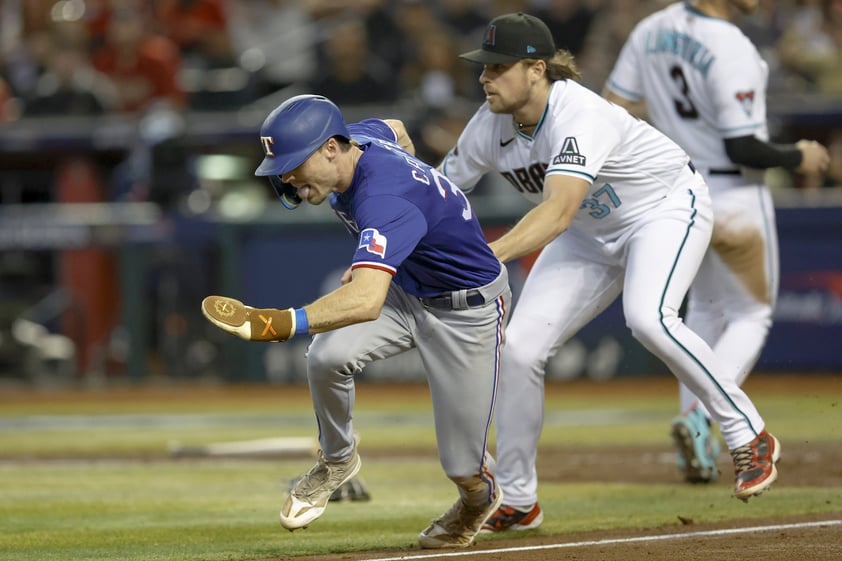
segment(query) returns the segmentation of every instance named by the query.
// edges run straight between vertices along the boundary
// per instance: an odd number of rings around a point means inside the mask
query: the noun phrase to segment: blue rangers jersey
[[[429,297],[452,291],[479,287],[490,283],[500,274],[502,265],[489,248],[479,223],[465,195],[438,171],[403,150],[397,143],[394,131],[382,120],[370,119],[348,125],[350,134],[364,152],[357,165],[351,185],[345,192],[331,194],[330,205],[352,233],[359,236],[351,268],[372,267],[394,274],[394,281],[409,294],[419,297]]]

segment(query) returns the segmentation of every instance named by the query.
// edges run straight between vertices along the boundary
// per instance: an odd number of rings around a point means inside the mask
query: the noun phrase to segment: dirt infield
[[[642,561],[734,561],[741,560],[784,561],[839,561],[842,557],[842,505],[838,505],[838,516],[822,515],[781,518],[752,519],[716,524],[704,524],[685,519],[678,526],[635,530],[617,530],[557,535],[542,535],[540,530],[508,538],[481,539],[468,550],[446,550],[439,552],[413,548],[375,552],[353,553],[297,558],[307,561],[362,561],[410,559],[457,559],[468,561]],[[543,481],[657,483],[676,480],[675,466],[670,463],[651,461],[651,455],[670,453],[671,449],[666,444],[663,448],[617,447],[541,447],[537,467]],[[786,468],[780,480],[789,486],[815,486],[842,487],[842,447],[836,443],[788,442],[786,446]],[[775,376],[747,383],[747,390],[782,394],[826,391],[829,383],[837,389],[842,377]],[[674,392],[674,382],[668,379],[641,384],[636,381],[611,383],[625,384],[624,394]],[[730,481],[733,469],[728,454],[721,454],[719,466],[723,481]],[[559,392],[569,395],[582,389],[575,383],[548,386],[547,393]],[[378,399],[372,393],[388,390],[388,386],[380,390],[365,388],[366,399]],[[842,416],[835,419],[842,427]],[[594,392],[592,384],[586,391]]]
[[[842,556],[842,514],[835,520],[824,517],[804,517],[781,519],[756,520],[740,525],[697,525],[676,529],[605,531],[566,534],[562,536],[525,536],[508,540],[480,541],[467,550],[445,550],[437,551],[414,549],[348,553],[326,556],[297,557],[303,561],[392,561],[418,559],[457,559],[467,561],[743,561],[762,559],[764,561],[838,561]]]
[[[736,561],[740,560],[785,561],[839,561],[842,557],[842,504],[836,516],[824,514],[798,517],[754,519],[717,524],[703,523],[683,519],[680,526],[631,530],[599,531],[558,535],[541,535],[540,530],[492,541],[481,539],[468,550],[446,550],[439,552],[411,548],[400,550],[300,557],[301,561],[396,561],[400,559],[457,559],[467,561],[678,561]],[[539,453],[538,469],[543,481],[584,482],[596,481],[642,483],[675,480],[674,465],[648,461],[647,455],[665,453],[669,451],[637,448],[544,448]],[[791,442],[787,446],[785,474],[781,476],[787,485],[842,487],[842,447]],[[719,466],[724,480],[731,477],[728,457],[722,454]]]
[[[467,550],[444,550],[440,551],[414,550],[354,553],[296,558],[308,561],[390,561],[418,559],[447,559],[456,558],[467,561],[669,561],[737,561],[761,559],[765,561],[836,561],[842,557],[842,545],[839,538],[842,531],[840,520],[824,523],[826,519],[804,517],[795,519],[755,521],[744,526],[700,525],[688,529],[593,532],[555,536],[537,536],[508,540],[482,541]]]
[[[826,514],[794,517],[733,520],[726,523],[698,523],[689,519],[680,519],[681,525],[670,527],[585,532],[560,535],[542,535],[540,530],[492,540],[481,539],[467,550],[428,551],[414,547],[401,550],[376,551],[295,558],[304,561],[392,561],[418,559],[457,559],[467,561],[717,561],[759,560],[766,561],[839,561],[842,557],[842,504],[836,516]],[[644,483],[675,479],[674,466],[648,461],[644,456],[662,452],[638,448],[596,448],[578,449],[567,447],[563,449],[541,448],[538,467],[544,481],[555,480],[566,482],[593,481]],[[814,485],[842,487],[842,469],[824,467],[842,465],[842,446],[815,445],[808,443],[788,443],[785,479],[787,485]],[[725,481],[731,476],[728,459],[724,454],[719,464]]]

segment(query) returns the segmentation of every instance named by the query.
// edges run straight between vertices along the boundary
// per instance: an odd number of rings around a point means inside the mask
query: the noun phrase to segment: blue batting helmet
[[[262,162],[255,172],[256,176],[279,176],[289,172],[300,165],[326,141],[333,136],[341,136],[350,140],[349,131],[338,107],[326,97],[315,95],[299,95],[285,101],[269,114],[261,127],[260,136],[265,156]]]

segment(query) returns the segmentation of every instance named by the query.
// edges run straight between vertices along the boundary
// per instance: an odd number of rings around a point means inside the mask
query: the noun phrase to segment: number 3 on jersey
[[[461,214],[463,219],[467,221],[472,219],[472,209],[468,200],[464,193],[435,168],[428,168],[437,189],[442,198],[446,200],[448,197],[448,190],[459,200],[463,209]],[[412,175],[415,180],[429,186],[430,180],[423,167],[410,157],[406,157],[406,161],[413,167]]]
[[[673,100],[676,111],[683,119],[699,119],[699,114],[695,106],[691,101],[688,83],[681,67],[675,64],[670,70],[671,77],[679,88],[682,98]]]
[[[610,214],[613,208],[617,208],[621,206],[622,202],[615,192],[612,186],[606,183],[600,188],[594,192],[593,197],[584,199],[579,209],[591,209],[589,215],[596,219],[600,219],[604,218]]]

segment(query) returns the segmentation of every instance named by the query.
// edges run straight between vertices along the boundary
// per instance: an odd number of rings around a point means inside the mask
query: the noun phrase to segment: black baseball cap
[[[522,59],[546,59],[554,56],[556,49],[551,32],[544,22],[538,18],[521,12],[516,12],[499,16],[490,21],[485,31],[481,48],[459,55],[463,59],[473,62],[484,64],[506,64],[516,62]]]

